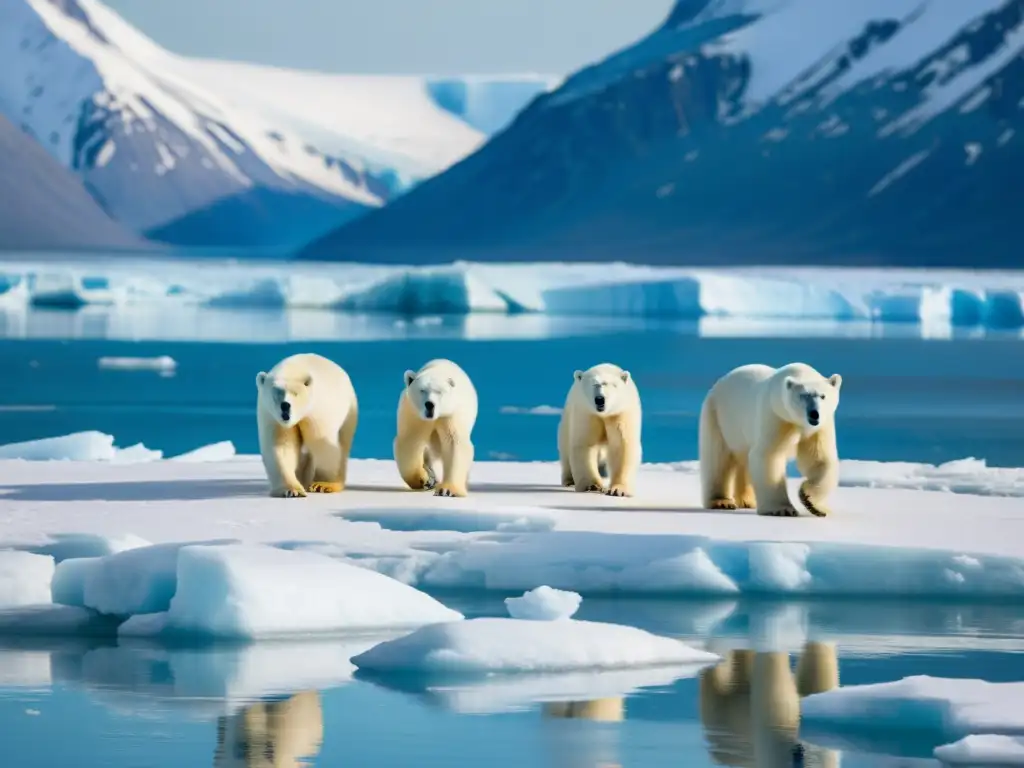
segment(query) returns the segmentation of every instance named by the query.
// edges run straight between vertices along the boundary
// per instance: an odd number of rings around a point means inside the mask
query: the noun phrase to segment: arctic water
[[[91,306],[78,312],[34,310],[0,316],[0,349],[9,368],[0,410],[0,433],[6,443],[91,430],[113,434],[120,447],[140,442],[171,455],[227,439],[242,453],[256,453],[255,375],[291,352],[315,351],[338,361],[351,373],[362,405],[355,457],[389,458],[403,372],[437,356],[454,358],[472,375],[482,404],[474,439],[482,459],[554,460],[557,415],[575,369],[610,360],[632,370],[643,395],[645,461],[695,460],[697,415],[701,399],[715,378],[739,363],[803,361],[844,378],[839,420],[840,452],[844,458],[941,462],[974,456],[1000,466],[1024,466],[1023,356],[1018,335],[961,336],[908,325],[807,324],[766,326],[487,316],[419,318],[315,312],[177,310],[172,316]],[[288,677],[315,649],[298,642],[262,648],[184,648],[20,637],[0,639],[0,729],[4,764],[33,768],[73,762],[83,768],[149,766],[420,765],[694,766],[770,764],[758,755],[749,702],[713,702],[698,677],[634,692],[601,723],[539,703],[526,686],[515,706],[497,706],[495,690],[416,690],[356,678],[261,702],[244,699],[253,678],[272,677],[292,692]],[[685,602],[585,598],[577,618],[633,624],[654,632],[731,649],[754,649],[765,626],[835,643],[841,685],[889,681],[916,674],[1007,681],[1024,680],[1024,631],[1015,606],[885,603]],[[902,739],[848,743],[840,757],[826,737],[808,733],[792,743],[793,765],[879,766],[882,754],[926,759],[945,734],[922,731]],[[445,595],[442,599],[468,616],[505,614],[500,598]],[[100,366],[100,358],[152,358],[173,357],[173,368],[125,370]]]

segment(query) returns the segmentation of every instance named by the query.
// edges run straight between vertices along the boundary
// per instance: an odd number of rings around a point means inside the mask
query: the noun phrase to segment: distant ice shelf
[[[88,261],[4,261],[0,266],[0,308],[35,306],[74,308],[90,305],[173,304],[223,308],[312,308],[346,312],[378,312],[408,315],[528,314],[672,320],[719,318],[888,322],[917,323],[930,327],[1024,328],[1024,271],[995,272],[816,268],[736,268],[719,270],[653,267],[622,263],[586,264],[530,263],[495,265],[456,263],[440,267],[285,262],[125,258]]]

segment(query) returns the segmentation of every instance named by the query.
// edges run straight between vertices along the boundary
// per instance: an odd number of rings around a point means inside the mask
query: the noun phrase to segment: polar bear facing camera
[[[436,496],[463,497],[468,494],[468,475],[475,455],[471,435],[478,413],[478,398],[474,385],[462,368],[450,360],[436,359],[427,363],[418,371],[407,370],[404,375],[405,386],[399,401],[394,455],[402,480],[413,490],[435,489]],[[443,473],[439,485],[438,464]]]
[[[344,489],[351,448],[358,422],[358,404],[354,388],[348,374],[334,362],[316,354],[297,354],[281,360],[271,371],[257,373],[257,422],[261,455],[271,488],[270,496],[293,498],[306,496],[307,492],[322,493],[338,492]]]
[[[642,460],[641,437],[642,412],[639,391],[629,371],[604,362],[585,371],[574,371],[574,380],[566,399],[558,431],[558,446],[563,486],[574,487],[578,492],[601,491],[612,496],[632,496],[638,471]],[[605,490],[600,470],[605,461],[610,475],[610,486]]]
[[[699,453],[703,506],[712,509],[756,508],[758,515],[793,516],[798,515],[788,496],[785,473],[788,460],[794,457],[804,479],[799,492],[800,500],[814,516],[828,516],[827,498],[838,485],[838,457],[834,417],[839,401],[842,379],[838,373],[826,378],[804,363],[793,363],[778,369],[759,364],[740,366],[715,382],[702,404],[699,429]]]

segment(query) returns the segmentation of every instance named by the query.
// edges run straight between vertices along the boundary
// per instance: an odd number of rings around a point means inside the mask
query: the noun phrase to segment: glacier
[[[279,261],[113,257],[109,258],[57,257],[44,260],[15,253],[0,261],[0,310],[11,314],[32,307],[77,309],[85,306],[171,308],[186,306],[222,309],[317,309],[343,313],[386,313],[415,318],[492,315],[619,319],[758,322],[767,320],[919,324],[927,334],[941,336],[954,328],[1016,331],[1024,327],[1024,272],[1014,271],[806,268],[764,268],[704,269],[653,267],[630,264],[502,264],[458,263],[436,267]]]
[[[642,40],[567,77],[560,86],[539,96],[483,148],[386,206],[306,246],[299,255],[316,260],[388,263],[501,262],[505,261],[600,262],[626,260],[667,266],[798,265],[1006,268],[1020,266],[1016,203],[1023,192],[1024,13],[1018,0],[955,3],[940,0],[679,0],[663,24]]]

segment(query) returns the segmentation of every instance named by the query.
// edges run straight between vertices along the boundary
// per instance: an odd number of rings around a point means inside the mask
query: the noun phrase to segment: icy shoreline
[[[89,305],[134,305],[151,302],[221,308],[312,308],[346,312],[386,312],[410,315],[495,313],[570,316],[696,320],[707,317],[726,318],[893,322],[966,328],[1017,329],[1024,327],[1024,272],[993,272],[860,269],[703,269],[648,267],[622,263],[590,264],[527,263],[502,265],[458,263],[440,267],[403,267],[295,262],[159,259],[124,259],[34,260],[0,261],[0,307],[74,308]]]

